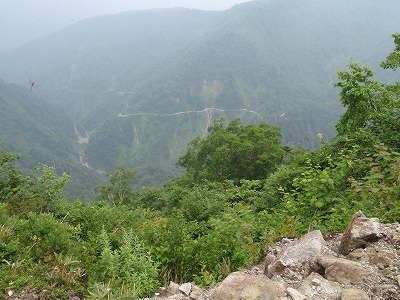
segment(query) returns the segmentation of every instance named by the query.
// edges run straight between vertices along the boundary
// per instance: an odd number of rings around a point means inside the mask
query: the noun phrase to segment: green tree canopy
[[[390,68],[394,70],[400,67],[400,33],[396,33],[392,35],[394,39],[395,46],[395,50],[388,55],[385,61],[381,63],[381,67],[385,68],[386,69]]]
[[[351,62],[348,66],[348,70],[342,70],[338,72],[338,77],[341,81],[334,85],[341,88],[340,97],[342,103],[346,109],[336,126],[338,133],[338,138],[356,139],[364,144],[369,140],[373,144],[384,143],[393,147],[398,147],[400,138],[400,118],[399,114],[400,108],[400,83],[390,84],[384,83],[373,80],[374,72],[365,66],[361,66],[355,62]],[[397,63],[400,64],[400,59]]]
[[[136,177],[136,171],[128,169],[122,164],[118,164],[114,172],[110,172],[106,174],[109,179],[111,186],[97,186],[95,191],[98,195],[97,200],[102,201],[108,202],[114,205],[126,203],[130,200],[133,193],[132,188],[132,182]]]
[[[6,152],[3,148],[0,147],[0,202],[9,204],[12,209],[19,213],[28,211],[43,212],[49,212],[55,201],[63,198],[63,190],[66,183],[70,178],[65,172],[60,176],[57,175],[55,167],[51,167],[40,164],[33,169],[27,177],[13,165],[18,158],[19,160],[19,155]]]
[[[229,179],[237,182],[243,179],[265,179],[270,173],[274,171],[283,158],[284,152],[281,142],[281,133],[279,128],[270,125],[266,123],[261,123],[257,125],[242,125],[239,119],[235,119],[226,126],[224,119],[214,120],[214,125],[208,128],[209,134],[205,139],[198,137],[191,141],[188,147],[186,154],[180,157],[177,164],[182,167],[186,168],[187,172],[193,175],[196,181],[202,180],[219,181]]]

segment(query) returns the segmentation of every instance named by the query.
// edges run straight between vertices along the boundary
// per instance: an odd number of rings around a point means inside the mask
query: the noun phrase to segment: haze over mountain
[[[88,200],[94,197],[93,188],[102,181],[102,177],[96,172],[85,167],[79,164],[79,148],[76,144],[76,136],[74,132],[74,125],[72,120],[63,110],[48,103],[28,90],[14,84],[10,84],[0,80],[0,124],[1,132],[0,136],[1,146],[5,147],[9,152],[22,154],[17,163],[21,170],[26,172],[35,168],[39,162],[51,166],[56,166],[59,173],[66,172],[73,175],[66,187],[66,197],[73,199],[77,197]]]
[[[70,120],[69,125],[63,128],[68,134],[68,140],[72,140],[74,122],[78,135],[89,138],[85,148],[85,162],[93,169],[112,171],[120,161],[130,168],[138,169],[141,184],[161,183],[178,174],[173,166],[179,156],[184,153],[187,143],[196,136],[204,136],[213,119],[223,117],[229,120],[240,116],[244,123],[262,121],[281,126],[285,144],[318,147],[318,133],[323,133],[326,138],[334,136],[334,125],[342,111],[337,92],[332,86],[336,79],[336,72],[354,57],[360,58],[363,64],[370,65],[377,61],[382,61],[393,45],[390,35],[400,29],[400,1],[388,0],[384,4],[371,0],[308,0],[296,1],[290,0],[264,1],[243,3],[225,11],[204,11],[179,8],[136,11],[104,16],[78,22],[45,38],[33,41],[20,48],[0,53],[0,78],[8,82],[18,83],[28,90],[32,81],[41,86],[29,92],[64,110]],[[14,140],[28,138],[15,134]]]
[[[246,1],[240,0],[221,0],[217,1],[207,0],[148,0],[144,1],[138,0],[116,0],[112,1],[106,0],[59,0],[57,1],[47,0],[25,1],[5,0],[1,0],[0,21],[0,51],[17,47],[22,45],[30,41],[47,35],[70,25],[78,21],[102,15],[113,14],[126,11],[135,10],[141,10],[159,8],[165,8],[182,7],[194,9],[209,10],[226,10],[234,5]]]

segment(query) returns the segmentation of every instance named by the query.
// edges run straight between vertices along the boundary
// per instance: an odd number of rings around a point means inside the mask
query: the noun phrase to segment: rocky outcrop
[[[302,263],[309,262],[314,263],[316,259],[320,256],[323,250],[326,243],[320,231],[316,230],[311,232],[307,234],[297,241],[294,241],[290,243],[280,252],[276,258],[271,253],[269,257],[273,261],[269,264],[266,263],[264,272],[270,279],[274,274],[281,273],[287,267],[294,265],[304,264]]]
[[[353,250],[359,248],[363,248],[370,243],[378,240],[380,236],[379,228],[380,226],[378,219],[374,218],[368,218],[360,211],[353,215],[350,223],[342,237],[341,242],[339,248],[339,254],[347,255]]]
[[[239,300],[243,299],[254,300],[270,300],[279,299],[285,295],[285,287],[284,283],[274,282],[262,274],[258,275],[247,274],[240,272],[236,272],[229,275],[215,290],[211,295],[211,300]]]
[[[382,224],[375,218],[368,218],[361,212],[356,212],[346,230],[343,234],[333,234],[323,237],[320,231],[313,231],[299,239],[289,238],[282,238],[272,247],[266,250],[265,258],[261,263],[240,271],[231,274],[219,284],[207,290],[202,289],[194,284],[179,285],[172,283],[170,287],[161,289],[159,294],[151,299],[158,300],[164,299],[175,300],[185,299],[204,300],[246,299],[285,300],[383,300],[400,299],[400,227],[399,223],[389,224]]]

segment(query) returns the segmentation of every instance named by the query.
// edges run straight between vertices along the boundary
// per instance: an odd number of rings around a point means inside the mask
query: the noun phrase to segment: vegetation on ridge
[[[239,117],[242,124],[257,124],[262,122],[281,127],[282,140],[285,145],[298,145],[315,149],[319,147],[318,133],[322,133],[328,139],[336,134],[334,127],[343,110],[333,85],[336,70],[352,57],[357,57],[365,64],[375,66],[390,49],[389,34],[400,28],[400,1],[386,0],[384,4],[374,0],[275,0],[271,1],[251,1],[237,5],[226,11],[204,11],[184,9],[173,9],[140,11],[104,16],[76,23],[63,30],[19,48],[0,53],[0,79],[21,84],[34,99],[33,103],[42,108],[51,121],[46,131],[41,131],[41,115],[34,114],[31,103],[24,103],[29,115],[18,118],[13,113],[21,110],[16,103],[4,101],[0,91],[0,138],[8,141],[5,146],[8,151],[22,154],[19,163],[30,170],[39,162],[51,165],[56,161],[57,172],[66,172],[72,176],[66,187],[67,198],[93,199],[93,195],[82,195],[89,190],[84,184],[90,181],[102,185],[95,170],[111,172],[120,161],[126,168],[137,170],[136,186],[159,186],[182,174],[175,167],[176,160],[185,153],[187,144],[197,136],[203,136],[214,119],[226,118],[227,123]],[[83,170],[68,163],[73,158],[77,165],[83,156],[83,164],[92,168]],[[85,138],[85,142],[76,146],[77,134]],[[34,80],[36,87],[31,90],[29,80]],[[49,145],[57,147],[41,147],[43,140]],[[21,123],[20,127],[12,126],[16,120]]]
[[[258,259],[267,245],[281,235],[300,235],[315,227],[326,232],[342,230],[353,212],[361,208],[366,214],[378,217],[384,222],[398,221],[400,213],[400,83],[387,84],[373,80],[373,71],[351,61],[347,69],[338,72],[341,100],[346,110],[337,124],[338,135],[329,143],[321,137],[321,146],[318,150],[307,152],[302,149],[290,149],[282,147],[278,128],[265,124],[244,126],[236,119],[227,125],[221,120],[210,127],[208,136],[194,140],[178,162],[188,170],[182,176],[160,188],[147,188],[135,191],[129,187],[136,173],[120,164],[114,172],[109,173],[110,185],[97,188],[98,201],[91,206],[80,201],[68,202],[61,195],[68,176],[57,177],[54,168],[40,166],[25,176],[15,168],[14,163],[18,156],[0,150],[0,270],[1,274],[0,291],[4,296],[9,290],[18,291],[29,285],[45,292],[48,299],[65,298],[72,295],[86,295],[86,299],[126,299],[151,295],[159,286],[173,280],[178,282],[193,281],[206,286],[221,280],[230,272],[250,264]],[[399,52],[400,44],[399,34],[395,34],[395,49],[381,66],[395,69],[400,66]],[[238,153],[226,152],[234,146]],[[214,175],[219,166],[224,171]],[[233,160],[228,159],[230,154],[236,155]],[[254,172],[243,172],[242,167]]]

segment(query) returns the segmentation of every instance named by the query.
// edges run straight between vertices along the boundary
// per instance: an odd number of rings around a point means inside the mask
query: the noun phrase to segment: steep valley
[[[376,66],[376,61],[382,61],[392,46],[391,35],[400,29],[400,21],[396,13],[400,10],[400,1],[390,0],[383,5],[374,1],[283,0],[279,1],[251,1],[220,12],[192,10],[180,8],[130,12],[104,16],[82,21],[17,49],[0,52],[0,79],[22,85],[29,92],[28,77],[42,87],[32,90],[31,94],[62,110],[68,120],[62,129],[54,128],[63,144],[42,143],[37,153],[18,143],[32,139],[34,143],[42,133],[1,135],[0,139],[10,140],[13,150],[21,153],[25,169],[38,162],[45,162],[58,165],[61,171],[78,173],[70,164],[84,165],[94,185],[97,179],[97,171],[112,171],[120,161],[130,168],[138,170],[137,187],[159,185],[180,174],[175,164],[179,156],[185,153],[186,146],[195,136],[205,136],[208,127],[216,118],[241,118],[244,124],[266,122],[281,127],[285,145],[317,148],[320,142],[319,133],[327,140],[335,135],[334,127],[343,110],[334,87],[337,69],[344,67],[354,57],[361,59],[363,64]],[[50,160],[45,148],[51,146],[57,153],[57,159]],[[394,74],[383,71],[380,76],[392,80]],[[83,143],[77,144],[78,136],[89,138]],[[4,122],[3,127],[10,131],[11,122]],[[12,108],[3,119],[13,118]],[[39,117],[33,122],[40,124],[43,118]],[[64,130],[68,138],[64,138],[60,132]]]

